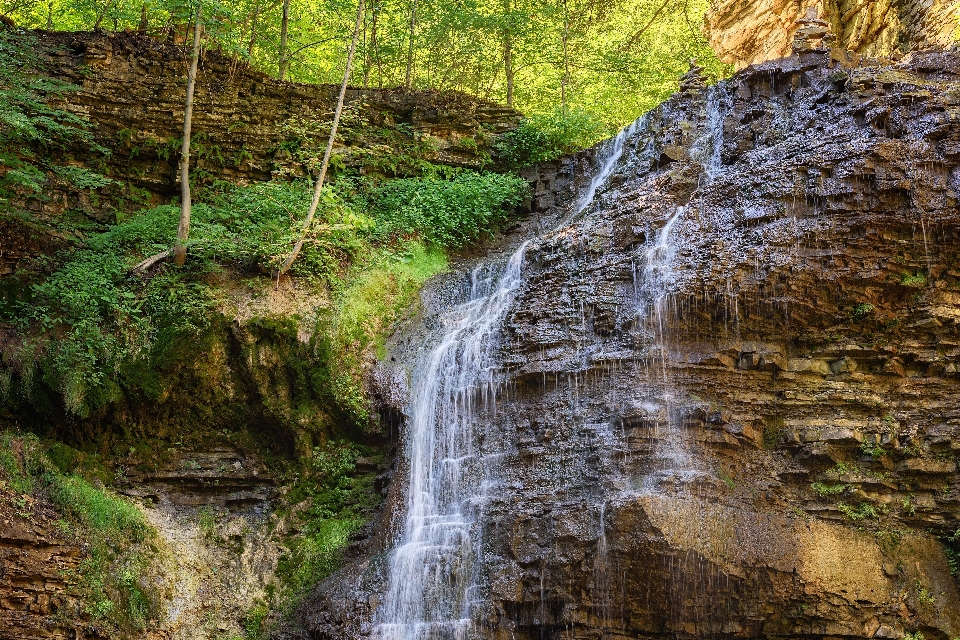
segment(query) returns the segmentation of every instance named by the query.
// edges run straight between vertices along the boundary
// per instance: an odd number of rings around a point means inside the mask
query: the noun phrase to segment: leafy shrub
[[[485,172],[462,172],[450,180],[423,177],[391,180],[376,188],[372,196],[372,205],[377,225],[373,234],[378,238],[415,236],[442,247],[459,247],[477,238],[484,232],[489,232],[504,221],[513,208],[519,205],[526,193],[527,186],[524,180],[516,176]]]
[[[49,159],[57,155],[54,151],[76,143],[101,153],[108,153],[105,148],[95,143],[87,120],[69,112],[48,105],[51,98],[76,89],[74,85],[42,76],[43,62],[36,50],[36,38],[26,32],[10,28],[0,23],[0,203],[19,190],[35,194],[41,192],[46,181],[46,172],[50,171],[79,188],[96,188],[108,184],[110,180],[84,168],[56,166]]]
[[[532,116],[521,121],[517,128],[500,136],[494,146],[497,157],[506,167],[515,168],[553,160],[591,146],[615,133],[601,120],[586,111],[574,110],[565,114],[559,110],[548,114]]]

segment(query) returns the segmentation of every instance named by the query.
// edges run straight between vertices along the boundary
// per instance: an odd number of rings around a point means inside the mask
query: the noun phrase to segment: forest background
[[[665,99],[675,88],[691,57],[696,57],[708,75],[717,78],[729,72],[709,49],[702,32],[703,16],[710,2],[703,0],[369,0],[364,8],[356,62],[350,76],[351,86],[456,90],[503,103],[548,126],[576,129],[582,146],[606,137]],[[139,30],[180,42],[190,39],[189,24],[199,5],[205,28],[204,46],[217,49],[277,78],[309,83],[340,83],[357,6],[348,0],[146,0],[2,0],[0,13],[14,20],[19,26],[52,30]]]

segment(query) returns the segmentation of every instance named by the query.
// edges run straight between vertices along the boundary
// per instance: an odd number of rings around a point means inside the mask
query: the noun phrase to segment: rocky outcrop
[[[829,24],[839,49],[872,58],[901,55],[911,50],[934,47],[948,48],[956,42],[959,15],[955,3],[949,0],[814,0],[808,3],[788,2],[784,0],[723,0],[712,5],[706,16],[706,32],[710,43],[722,61],[741,69],[749,65],[790,55],[794,35],[799,27],[797,21],[804,17],[809,7],[814,7]]]
[[[481,638],[744,637],[954,638],[960,633],[960,593],[946,554],[955,553],[960,517],[960,396],[960,241],[957,204],[960,187],[960,55],[915,52],[894,66],[844,67],[817,50],[754,67],[707,91],[693,84],[642,120],[594,202],[580,217],[534,239],[526,254],[522,284],[506,317],[499,351],[501,398],[475,409],[471,436],[502,471],[486,479],[475,539],[482,540],[471,617]],[[380,547],[319,589],[302,614],[303,625],[314,639],[370,635],[382,597],[384,555],[402,511],[403,481],[399,472]],[[422,327],[396,339],[391,356],[412,370],[452,301],[463,297],[464,283],[451,276],[427,293]]]
[[[0,628],[3,637],[12,640],[61,639],[94,639],[102,637],[95,628],[84,623],[79,613],[79,603],[69,583],[84,556],[81,546],[60,532],[56,524],[58,515],[49,504],[0,486]]]
[[[47,59],[43,73],[79,87],[61,95],[54,105],[90,120],[96,142],[109,152],[101,155],[86,147],[58,150],[60,164],[85,166],[116,181],[91,193],[51,174],[41,197],[24,197],[19,207],[29,211],[35,227],[27,227],[19,217],[0,217],[0,222],[11,239],[41,231],[53,236],[63,216],[79,212],[100,224],[113,223],[118,215],[169,201],[179,193],[178,172],[187,61],[182,47],[137,33],[35,32],[39,52]],[[309,85],[278,81],[214,50],[203,54],[195,97],[191,167],[196,186],[219,180],[242,184],[278,177],[308,175],[310,158],[323,152],[339,86]],[[476,169],[490,163],[495,135],[516,127],[520,113],[463,93],[351,87],[348,92],[334,159],[336,165],[389,175],[415,173],[421,161]],[[0,276],[15,272],[30,244],[12,242],[0,252]]]

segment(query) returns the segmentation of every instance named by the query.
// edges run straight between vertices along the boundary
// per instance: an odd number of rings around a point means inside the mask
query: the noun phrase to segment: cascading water
[[[513,302],[522,279],[520,274],[529,240],[515,251],[498,277],[492,265],[479,265],[473,272],[469,299],[446,313],[442,339],[415,370],[406,451],[409,469],[405,521],[398,545],[390,555],[388,583],[374,635],[381,640],[418,640],[466,637],[472,626],[472,609],[479,589],[480,519],[486,494],[497,481],[497,462],[505,453],[483,445],[484,434],[473,433],[475,412],[495,406],[498,390],[494,358],[501,322]],[[627,141],[646,121],[641,118],[599,149],[598,168],[573,213],[583,213],[617,167]]]

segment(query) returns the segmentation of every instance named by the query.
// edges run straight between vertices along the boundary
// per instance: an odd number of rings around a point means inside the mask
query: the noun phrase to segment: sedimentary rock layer
[[[499,356],[502,391],[496,403],[476,410],[471,436],[502,471],[489,477],[479,508],[479,580],[470,612],[481,638],[630,637],[901,637],[908,632],[949,639],[960,633],[960,594],[945,553],[955,553],[960,516],[960,384],[960,55],[915,53],[892,67],[842,67],[826,53],[810,53],[756,66],[707,91],[691,87],[653,111],[628,141],[615,171],[582,216],[534,239],[526,253],[523,282],[504,324]],[[303,610],[303,624],[314,639],[367,636],[377,618],[391,528],[387,522],[370,553],[319,589]],[[392,355],[411,371],[461,285],[449,277],[426,295],[423,328],[395,340]],[[401,465],[388,514],[401,515],[403,488]]]
[[[821,17],[829,23],[840,49],[871,57],[884,57],[906,53],[914,48],[949,47],[957,40],[958,18],[956,3],[951,0],[816,0],[806,3],[783,0],[723,0],[713,4],[706,17],[706,30],[710,44],[724,62],[734,64],[740,69],[749,65],[789,55],[797,20],[805,15],[808,7],[815,7]]]

